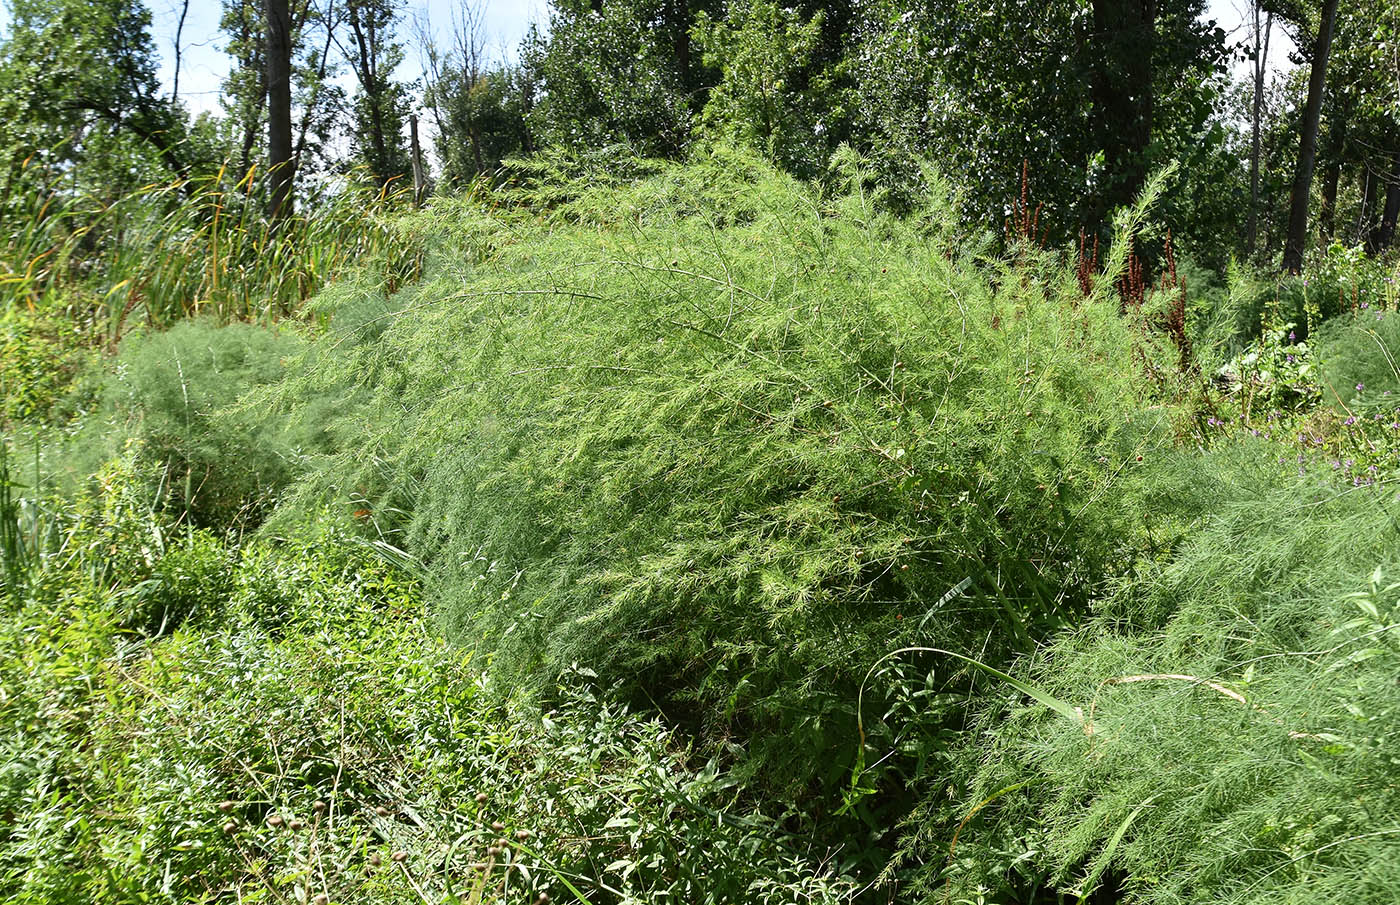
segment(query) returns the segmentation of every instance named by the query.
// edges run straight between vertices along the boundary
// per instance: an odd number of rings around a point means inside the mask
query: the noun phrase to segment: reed
[[[365,259],[385,260],[387,288],[395,288],[413,264],[391,219],[412,202],[408,189],[369,189],[352,174],[309,187],[292,218],[274,225],[262,214],[266,172],[257,167],[239,175],[225,166],[212,173],[188,180],[147,185],[113,199],[48,187],[8,207],[0,234],[0,305],[59,308],[90,327],[110,345],[136,324],[160,329],[190,315],[210,315],[221,321],[272,322],[298,313],[303,303],[328,282]]]

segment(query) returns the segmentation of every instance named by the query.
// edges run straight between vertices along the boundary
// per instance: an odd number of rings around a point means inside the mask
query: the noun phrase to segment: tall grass
[[[111,343],[135,323],[164,328],[182,318],[202,313],[223,320],[275,320],[293,313],[331,279],[363,259],[382,257],[386,264],[382,279],[392,291],[415,266],[391,223],[392,215],[407,206],[408,192],[370,189],[350,177],[312,185],[289,220],[274,225],[262,214],[266,173],[258,167],[240,175],[224,169],[188,180],[146,186],[116,198],[58,187],[41,190],[9,206],[9,219],[0,235],[0,306],[66,307],[77,321],[88,320]]]

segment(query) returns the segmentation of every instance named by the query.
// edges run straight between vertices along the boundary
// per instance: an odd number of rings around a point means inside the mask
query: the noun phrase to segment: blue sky
[[[217,29],[222,7],[219,0],[189,0],[189,7],[180,42],[182,49],[180,96],[194,112],[218,109],[219,86],[229,67],[229,61],[223,52],[224,39]],[[546,0],[476,0],[483,12],[488,48],[497,53],[513,53],[532,22],[547,23],[548,7]],[[152,36],[161,55],[160,75],[168,91],[172,85],[175,35],[182,5],[181,0],[146,0],[152,12],[153,21]],[[444,35],[461,0],[407,0],[406,9],[409,16],[426,14],[438,32]],[[419,76],[422,66],[406,27],[402,33],[408,54],[399,75],[410,79]],[[0,32],[8,25],[8,3],[0,0]]]
[[[181,97],[193,111],[216,110],[219,86],[229,66],[228,58],[222,53],[223,38],[217,30],[221,9],[219,0],[191,0],[180,43],[183,49],[180,88]],[[545,23],[548,17],[547,0],[476,0],[484,14],[489,47],[498,54],[512,54],[532,22]],[[153,14],[153,37],[162,56],[161,77],[169,91],[173,74],[175,32],[181,6],[180,0],[148,0]],[[455,9],[459,7],[462,0],[407,0],[409,15],[426,15],[437,31],[445,35]],[[1209,0],[1209,15],[1229,31],[1241,27],[1248,0]],[[1273,68],[1286,68],[1290,44],[1280,29],[1275,29],[1270,54]],[[421,64],[407,29],[402,33],[409,52],[399,76],[412,79],[421,73]],[[0,30],[7,22],[6,6],[0,6]],[[1237,74],[1244,75],[1248,67],[1237,67]],[[1233,38],[1242,39],[1243,31]]]
[[[193,111],[217,109],[218,87],[228,69],[229,61],[222,51],[224,41],[217,28],[222,6],[218,0],[191,0],[181,40],[182,53],[180,94]],[[479,0],[484,16],[489,48],[512,53],[533,21],[546,22],[548,17],[546,0]],[[181,5],[180,0],[148,0],[153,14],[153,37],[162,55],[161,78],[168,88],[173,74],[174,39]],[[426,14],[436,29],[445,36],[455,9],[459,7],[459,0],[408,0],[407,11],[410,16]],[[407,57],[400,73],[402,77],[415,78],[422,69],[408,28],[401,33],[407,50]]]

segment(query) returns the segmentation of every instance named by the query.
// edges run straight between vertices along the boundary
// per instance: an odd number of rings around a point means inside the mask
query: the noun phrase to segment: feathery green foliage
[[[309,433],[267,419],[263,413],[238,409],[234,403],[256,387],[276,382],[284,376],[284,361],[302,349],[305,340],[291,327],[272,329],[237,323],[221,326],[211,319],[183,320],[167,331],[129,336],[108,375],[99,381],[94,409],[77,428],[51,445],[47,473],[69,487],[80,484],[106,461],[132,447],[146,467],[156,505],[214,530],[237,529],[257,522],[271,507],[276,493],[295,472],[294,453],[299,442],[315,442],[314,426]]]
[[[496,668],[544,687],[573,661],[584,662],[676,715],[693,714],[712,739],[730,736],[762,749],[756,761],[789,781],[841,783],[857,747],[853,708],[857,681],[880,652],[923,640],[1003,661],[1055,628],[1078,621],[1093,593],[1147,550],[1147,490],[1140,479],[1171,447],[1172,406],[1144,391],[1139,368],[1172,369],[1164,344],[1105,297],[1084,300],[1070,272],[1028,247],[1015,265],[967,250],[937,194],[919,218],[890,217],[853,169],[849,191],[826,199],[757,162],[725,155],[618,188],[587,189],[549,213],[443,204],[417,224],[432,249],[424,280],[387,304],[337,315],[331,335],[312,349],[307,375],[286,394],[292,420],[309,400],[341,399],[338,419],[326,426],[334,449],[295,491],[315,504],[338,503],[426,564],[452,637],[496,656]],[[932,610],[945,591],[970,576],[969,593]]]
[[[109,369],[67,392],[74,368],[47,326],[54,300],[13,318],[7,341],[25,360],[1,371],[9,421],[37,424],[33,449],[0,458],[0,718],[0,811],[19,818],[0,838],[0,891],[20,901],[220,898],[509,901],[539,892],[584,902],[1101,901],[1163,905],[1395,899],[1400,808],[1394,795],[1396,546],[1394,313],[1378,270],[1336,271],[1379,299],[1322,325],[1323,300],[1302,295],[1303,323],[1287,322],[1297,285],[1236,276],[1191,307],[1174,287],[1121,300],[1129,243],[1110,247],[1097,274],[1069,269],[1071,255],[967,234],[941,183],[901,218],[854,154],[837,157],[845,185],[824,195],[735,150],[680,166],[606,154],[511,163],[505,189],[486,188],[385,225],[394,241],[311,301],[299,326],[197,319],[125,337]],[[392,248],[423,248],[421,282],[396,279]],[[1115,230],[1139,238],[1163,173]]]
[[[49,313],[10,307],[0,309],[0,427],[16,426],[22,423],[39,424],[62,420],[63,404],[76,375],[82,371],[89,353],[74,341],[74,327],[70,322]]]
[[[985,811],[964,832],[946,875],[938,835],[922,829],[928,812],[911,818],[910,850],[932,854],[922,871],[924,888],[938,891],[947,876],[961,897],[1004,882],[998,896],[1045,886],[1087,895],[1105,869],[1119,887],[1114,893],[1134,903],[1386,902],[1400,885],[1395,839],[1400,832],[1400,797],[1395,790],[1393,750],[1400,739],[1400,704],[1393,685],[1400,659],[1396,544],[1400,513],[1392,490],[1371,486],[1343,493],[1312,473],[1235,493],[1171,564],[1110,604],[1100,618],[1050,644],[1024,676],[1083,708],[1088,724],[1075,727],[1040,710],[993,705],[964,749],[968,768],[977,770],[962,807],[1014,782],[1025,788]]]
[[[1337,318],[1327,324],[1318,337],[1323,365],[1322,370],[1325,400],[1335,406],[1350,406],[1358,411],[1385,410],[1400,407],[1400,315],[1393,311],[1364,310]]]

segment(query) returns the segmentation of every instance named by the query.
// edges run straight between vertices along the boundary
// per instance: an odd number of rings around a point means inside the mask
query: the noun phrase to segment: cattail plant
[[[5,225],[0,243],[0,303],[36,307],[61,306],[80,318],[86,312],[110,344],[136,323],[162,328],[183,317],[206,313],[220,320],[272,321],[295,314],[308,297],[355,263],[382,256],[385,264],[384,280],[392,291],[414,266],[405,257],[406,247],[386,216],[406,206],[409,195],[403,190],[368,189],[351,177],[314,186],[293,217],[273,228],[258,203],[265,174],[256,167],[236,178],[223,166],[214,173],[189,180],[147,185],[113,200],[55,189],[13,212],[17,222]]]

